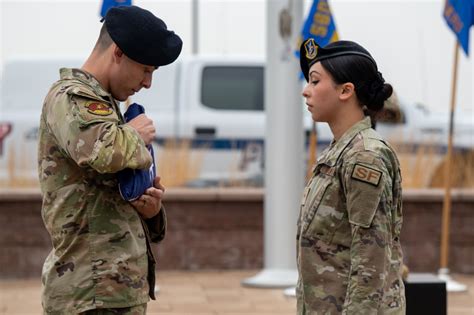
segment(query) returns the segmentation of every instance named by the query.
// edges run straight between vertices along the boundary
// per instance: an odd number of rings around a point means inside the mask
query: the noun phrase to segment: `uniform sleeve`
[[[344,311],[348,314],[377,314],[383,295],[384,284],[390,267],[390,228],[388,215],[390,206],[386,193],[390,190],[391,180],[383,161],[372,152],[360,152],[346,165],[344,172],[344,184],[346,193],[347,209],[351,227],[352,239],[350,251],[350,259],[351,263],[349,280],[346,298],[344,304]]]
[[[165,236],[167,229],[167,220],[165,208],[162,204],[162,206],[160,212],[154,217],[147,220],[145,220],[146,226],[147,225],[150,236],[150,238],[151,242],[156,243],[157,243],[163,240]]]
[[[125,124],[120,124],[120,119],[110,104],[100,101],[68,93],[63,93],[49,110],[46,118],[48,126],[55,137],[60,147],[80,166],[89,166],[101,173],[114,173],[125,168],[140,169],[149,168],[152,162],[152,158],[139,134],[131,127]]]

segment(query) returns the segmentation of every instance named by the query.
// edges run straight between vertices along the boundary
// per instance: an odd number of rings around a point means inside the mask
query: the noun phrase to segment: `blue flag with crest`
[[[109,9],[116,6],[128,6],[132,5],[132,0],[103,0],[103,1],[100,14],[101,14],[102,17],[105,17],[106,14]]]
[[[474,23],[474,0],[446,0],[443,15],[448,25],[455,34],[460,44],[467,56],[469,55],[469,34],[470,28]]]
[[[329,6],[328,0],[314,0],[302,30],[300,39],[298,44],[297,55],[299,58],[299,47],[302,41],[308,38],[314,38],[315,42],[320,46],[324,46],[339,39],[338,33],[336,29],[336,25]]]

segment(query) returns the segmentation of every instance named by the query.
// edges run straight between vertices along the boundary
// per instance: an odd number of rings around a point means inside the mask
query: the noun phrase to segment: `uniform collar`
[[[103,97],[113,100],[113,98],[110,93],[109,93],[103,89],[99,82],[94,76],[87,72],[83,70],[75,68],[60,68],[60,78],[63,80],[68,80],[75,79],[80,81],[89,86],[99,95]]]
[[[344,150],[351,142],[358,133],[364,130],[371,128],[371,120],[369,115],[355,124],[345,132],[339,140],[333,140],[330,145],[329,150],[325,151],[325,154],[318,160],[318,164],[325,164],[331,166],[335,166],[341,154]]]

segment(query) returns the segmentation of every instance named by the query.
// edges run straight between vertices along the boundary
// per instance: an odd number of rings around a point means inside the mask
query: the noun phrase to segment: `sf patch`
[[[112,108],[109,105],[95,101],[91,101],[86,103],[85,106],[88,110],[89,113],[96,115],[103,116],[107,116],[112,114],[113,112]]]
[[[360,164],[355,164],[355,166],[351,177],[354,179],[371,184],[371,185],[378,186],[381,178],[382,176],[382,172],[362,165]]]

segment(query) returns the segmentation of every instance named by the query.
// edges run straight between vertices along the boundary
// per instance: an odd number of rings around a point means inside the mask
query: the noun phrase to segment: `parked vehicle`
[[[264,98],[264,60],[259,58],[188,56],[180,59],[172,65],[160,68],[155,72],[152,89],[140,91],[131,101],[144,105],[147,113],[154,121],[157,131],[155,152],[158,163],[158,172],[167,186],[184,185],[190,186],[241,185],[261,186],[263,182],[263,164],[265,125]],[[82,58],[64,60],[31,58],[14,60],[6,63],[3,73],[0,107],[0,187],[26,187],[37,186],[36,155],[37,135],[43,99],[52,83],[59,79],[59,67],[81,67]],[[401,151],[401,161],[407,156],[407,161],[415,159],[421,147],[427,147],[433,155],[429,166],[423,162],[423,185],[429,185],[442,160],[447,141],[448,115],[430,113],[424,106],[405,103],[401,100],[396,121],[389,118],[377,124],[377,129]],[[457,149],[472,150],[474,123],[471,115],[456,118],[456,133],[455,144]],[[318,136],[318,152],[331,141],[331,134],[327,124],[317,124]],[[304,130],[308,136],[312,123],[309,114],[305,109]],[[409,167],[412,163],[407,162],[404,167],[410,172]]]

